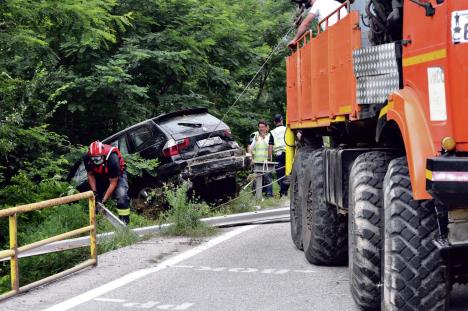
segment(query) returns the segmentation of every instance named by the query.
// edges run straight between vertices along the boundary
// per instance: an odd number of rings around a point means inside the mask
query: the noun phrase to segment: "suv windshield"
[[[219,123],[218,130],[225,128],[223,123],[219,124],[220,120],[217,118],[207,113],[203,113],[201,114],[193,114],[181,116],[177,116],[168,120],[166,120],[160,123],[160,126],[170,134],[174,134],[182,132],[195,128],[206,127],[207,129],[212,131]]]

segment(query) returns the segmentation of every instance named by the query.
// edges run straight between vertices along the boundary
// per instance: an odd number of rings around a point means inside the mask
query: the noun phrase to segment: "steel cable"
[[[212,132],[208,135],[207,139],[209,139],[225,119],[226,117],[236,105],[245,93],[250,87],[251,85],[256,79],[265,66],[271,59],[279,50],[279,48],[284,41],[290,33],[296,26],[294,25],[283,35],[277,44],[264,62],[242,91],[235,100],[229,107],[223,115]],[[203,144],[197,151],[194,156],[195,157],[197,156],[203,146]]]

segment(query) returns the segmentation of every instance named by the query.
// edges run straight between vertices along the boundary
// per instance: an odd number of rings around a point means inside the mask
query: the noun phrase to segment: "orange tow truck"
[[[287,75],[287,169],[291,183],[291,233],[293,241],[310,263],[318,265],[349,265],[351,292],[356,303],[362,310],[447,310],[450,290],[455,283],[468,284],[468,0],[355,0],[352,4],[348,1],[300,38],[296,47],[286,59]],[[349,12],[330,27],[321,27],[331,16],[338,15],[342,6]],[[293,0],[301,5],[308,1]]]

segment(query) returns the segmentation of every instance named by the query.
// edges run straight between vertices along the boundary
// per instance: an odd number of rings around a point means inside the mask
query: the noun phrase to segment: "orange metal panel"
[[[395,121],[400,129],[404,141],[408,162],[409,173],[411,181],[414,198],[418,200],[425,199],[429,199],[430,197],[426,190],[426,178],[425,174],[426,164],[426,159],[437,155],[437,152],[433,144],[427,119],[424,114],[424,110],[417,92],[409,87],[403,89],[395,92],[389,98],[389,107],[387,113],[387,119]]]
[[[311,93],[312,99],[312,108],[314,119],[322,117],[329,117],[329,93],[328,70],[328,31],[320,33],[316,38],[312,38],[310,51],[311,55],[311,69],[312,76],[311,83],[308,87],[312,89]]]
[[[287,116],[288,124],[291,122],[299,121],[299,117],[297,112],[298,100],[298,95],[297,88],[298,90],[297,71],[297,61],[299,53],[294,53],[286,59],[287,79]]]
[[[355,116],[358,108],[355,100],[356,84],[353,71],[352,51],[360,47],[359,15],[357,12],[352,12],[341,20],[314,38],[310,38],[310,32],[301,38],[298,49],[287,60],[287,72],[288,124],[301,122],[346,115]]]
[[[356,80],[354,76],[352,54],[353,50],[360,48],[361,44],[360,36],[360,32],[357,26],[359,23],[359,16],[358,12],[351,12],[338,23],[328,29],[329,35],[329,47],[328,51],[329,73],[329,85],[330,99],[329,97],[330,112],[331,116],[349,114],[356,111]]]
[[[440,144],[442,137],[450,135],[452,131],[450,121],[452,112],[449,103],[447,106],[447,121],[431,121],[429,110],[428,83],[428,67],[441,67],[447,75],[447,57],[431,57],[431,55],[437,55],[438,51],[442,51],[446,50],[447,36],[449,29],[447,22],[447,18],[446,1],[443,5],[437,6],[435,15],[430,17],[425,16],[425,10],[408,0],[405,0],[405,6],[403,38],[411,41],[410,44],[403,46],[403,72],[404,86],[409,87],[415,91],[420,99],[419,103],[428,122],[434,145],[440,150]],[[410,162],[413,155],[407,151],[407,155]],[[413,189],[418,186],[413,184]],[[427,31],[431,29],[436,31]]]
[[[424,10],[408,0],[405,0],[405,7],[403,39],[411,40],[408,45],[403,47],[403,70],[404,84],[416,90],[421,101],[421,106],[428,121],[433,143],[437,150],[441,150],[441,140],[446,136],[453,136],[457,142],[457,151],[467,150],[465,146],[468,141],[468,123],[466,119],[468,112],[468,56],[468,43],[452,44],[451,21],[453,11],[468,10],[468,0],[446,1],[440,4],[431,1],[436,10],[436,15],[429,17],[425,16]],[[442,69],[444,73],[447,120],[431,120],[430,109],[428,79],[428,71],[429,67],[437,67]]]
[[[451,44],[451,32],[448,31],[449,42],[448,51],[448,67],[447,71],[448,79],[447,87],[448,99],[453,112],[452,116],[454,135],[455,140],[459,143],[461,142],[468,143],[468,123],[466,120],[468,113],[468,43],[458,44]],[[468,10],[468,0],[459,0],[455,1],[446,1],[449,12],[455,11]],[[468,144],[457,144],[457,150],[464,151],[468,151]],[[451,29],[451,15],[449,13],[447,29]],[[466,27],[463,31],[463,35],[468,36]]]
[[[312,74],[311,70],[312,62],[312,55],[311,51],[312,47],[312,43],[310,40],[311,36],[310,35],[305,38],[304,46],[299,50],[301,62],[300,66],[301,88],[301,104],[300,109],[301,113],[300,118],[302,120],[309,120],[313,119],[312,100],[313,100],[312,87]]]

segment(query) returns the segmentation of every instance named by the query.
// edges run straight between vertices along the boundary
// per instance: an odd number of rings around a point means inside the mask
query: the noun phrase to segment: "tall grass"
[[[207,225],[200,220],[206,212],[207,208],[207,205],[198,203],[193,200],[189,199],[187,194],[188,190],[188,184],[184,183],[173,189],[166,188],[165,194],[168,203],[170,207],[169,211],[164,214],[163,218],[164,222],[173,224],[166,228],[161,232],[166,235],[185,236],[190,236],[195,237],[212,235],[216,233],[216,229]]]

